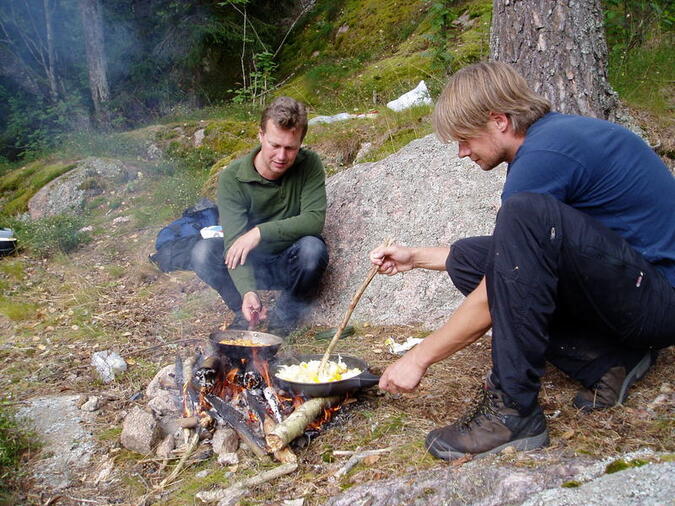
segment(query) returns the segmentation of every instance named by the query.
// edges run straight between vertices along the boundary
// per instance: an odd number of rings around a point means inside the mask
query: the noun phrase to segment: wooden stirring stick
[[[377,265],[373,265],[368,272],[366,277],[352,298],[348,308],[340,324],[337,329],[336,333],[330,342],[319,366],[319,378],[324,371],[326,364],[331,353],[336,345],[340,335],[345,328],[354,310],[365,290],[374,277],[377,273],[379,268]],[[393,242],[390,237],[381,244],[381,247],[385,247],[390,246]]]

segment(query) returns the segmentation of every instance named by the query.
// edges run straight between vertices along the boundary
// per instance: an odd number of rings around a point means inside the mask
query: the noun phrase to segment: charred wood
[[[264,440],[249,430],[243,417],[239,412],[227,404],[221,399],[214,395],[208,394],[206,398],[213,408],[209,413],[215,418],[223,423],[227,424],[235,430],[239,436],[251,449],[258,457],[262,457],[266,455],[267,451]]]

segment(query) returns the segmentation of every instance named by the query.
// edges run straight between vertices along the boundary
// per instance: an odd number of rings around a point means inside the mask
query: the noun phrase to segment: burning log
[[[221,366],[221,362],[219,358],[214,356],[209,356],[203,360],[200,366],[195,373],[195,377],[201,388],[212,389],[216,382],[219,371]]]
[[[263,394],[270,408],[274,418],[277,423],[279,423],[283,420],[280,411],[279,406],[276,395],[270,387],[266,386],[263,390]]]
[[[274,458],[280,462],[287,464],[292,463],[297,463],[298,459],[295,453],[291,449],[290,447],[286,446],[278,450],[273,452]],[[263,428],[264,426],[264,434],[267,436],[273,431],[276,426],[275,422],[269,417],[264,420]]]
[[[264,457],[267,453],[264,441],[249,430],[241,414],[218,397],[209,393],[206,398],[213,408],[210,413],[216,418],[232,427],[237,433],[242,441],[244,441],[258,457]]]
[[[277,425],[266,437],[267,446],[273,451],[278,451],[296,438],[303,434],[308,425],[318,417],[324,409],[329,407],[339,401],[340,396],[331,396],[333,397],[316,398],[310,399],[300,406],[282,422]]]

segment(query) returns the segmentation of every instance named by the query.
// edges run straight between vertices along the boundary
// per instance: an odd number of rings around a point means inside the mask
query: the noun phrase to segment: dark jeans
[[[469,238],[454,242],[446,263],[447,270],[455,286],[466,295],[485,277],[493,326],[493,380],[525,413],[535,405],[546,359],[589,388],[610,368],[619,365],[632,368],[648,350],[665,347],[675,342],[675,290],[662,273],[628,245],[626,241],[593,219],[547,195],[520,193],[509,198],[499,211],[493,236]]]
[[[304,236],[281,253],[270,255],[257,253],[254,249],[245,261],[253,266],[258,289],[282,290],[276,309],[280,318],[294,323],[301,316],[309,301],[316,293],[321,278],[328,264],[328,254],[326,245],[322,238],[313,236]],[[242,298],[235,286],[224,263],[224,244],[222,239],[214,238],[199,241],[192,250],[192,268],[199,278],[217,291],[231,310],[236,311],[241,310]]]

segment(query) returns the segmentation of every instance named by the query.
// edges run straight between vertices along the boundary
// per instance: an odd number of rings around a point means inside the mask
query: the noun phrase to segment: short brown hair
[[[305,105],[295,99],[285,96],[281,96],[272,101],[264,110],[261,117],[260,126],[261,131],[264,133],[266,129],[267,120],[270,119],[279,127],[288,130],[297,128],[301,129],[302,133],[301,140],[304,139],[308,126],[307,113]]]
[[[502,113],[508,116],[516,133],[524,134],[531,124],[550,111],[551,106],[549,101],[533,92],[523,77],[510,65],[500,62],[482,62],[461,69],[452,76],[438,100],[433,115],[433,123],[438,136],[443,141],[469,139],[484,129],[489,119],[490,113]]]

